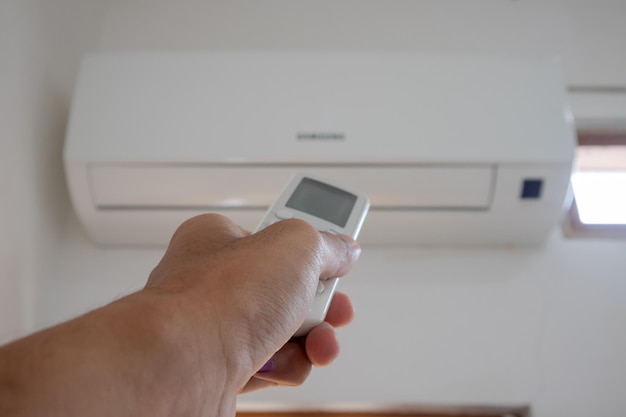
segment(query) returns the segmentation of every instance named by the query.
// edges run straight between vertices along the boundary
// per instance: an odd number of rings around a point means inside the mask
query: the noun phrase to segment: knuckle
[[[319,267],[323,262],[324,255],[326,252],[325,240],[318,230],[304,220],[298,219],[290,219],[283,222],[285,227],[284,231],[289,231],[286,235],[289,245],[295,248],[300,248],[299,252],[299,263]]]
[[[241,237],[244,235],[242,227],[240,227],[229,218],[223,215],[215,213],[205,213],[190,218],[184,221],[177,229],[174,234],[174,237],[178,237],[193,234],[199,231],[210,229],[214,231],[220,231],[226,234],[230,234],[234,236]]]
[[[198,226],[206,221],[211,221],[211,218],[215,215],[211,214],[201,214],[203,215],[198,215],[187,219],[180,224],[176,230],[175,235],[179,235],[187,233],[187,232],[195,230]]]
[[[307,243],[313,247],[318,248],[322,245],[323,240],[318,230],[304,220],[300,219],[289,219],[283,221],[285,229],[291,230],[293,234],[299,241]]]

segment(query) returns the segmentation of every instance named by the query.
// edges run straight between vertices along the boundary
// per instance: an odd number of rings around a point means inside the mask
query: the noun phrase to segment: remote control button
[[[325,288],[324,283],[320,280],[318,283],[317,290],[317,294],[322,294],[324,292]]]
[[[290,219],[294,217],[294,215],[291,211],[283,209],[279,210],[274,214],[280,219]]]

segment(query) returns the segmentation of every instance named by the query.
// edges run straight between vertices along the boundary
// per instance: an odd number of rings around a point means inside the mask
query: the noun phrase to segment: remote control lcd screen
[[[337,188],[309,178],[303,178],[296,188],[286,204],[286,206],[323,219],[335,224],[341,227],[345,227],[355,203],[357,199],[357,196]]]

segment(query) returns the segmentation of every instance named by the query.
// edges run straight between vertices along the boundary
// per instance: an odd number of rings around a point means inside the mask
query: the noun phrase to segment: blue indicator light
[[[523,183],[521,195],[521,199],[537,199],[541,198],[541,195],[543,183],[543,179],[524,179]]]

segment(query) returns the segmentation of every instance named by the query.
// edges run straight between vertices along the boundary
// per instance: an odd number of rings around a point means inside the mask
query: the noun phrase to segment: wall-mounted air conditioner
[[[65,164],[72,201],[82,224],[94,241],[104,244],[166,244],[179,222],[201,212],[222,212],[252,230],[294,171],[318,173],[366,192],[373,204],[359,240],[366,244],[535,244],[543,241],[560,219],[569,180],[574,147],[573,129],[557,61],[538,59],[382,53],[257,53],[102,54],[89,56],[84,60],[74,96],[65,152]]]

